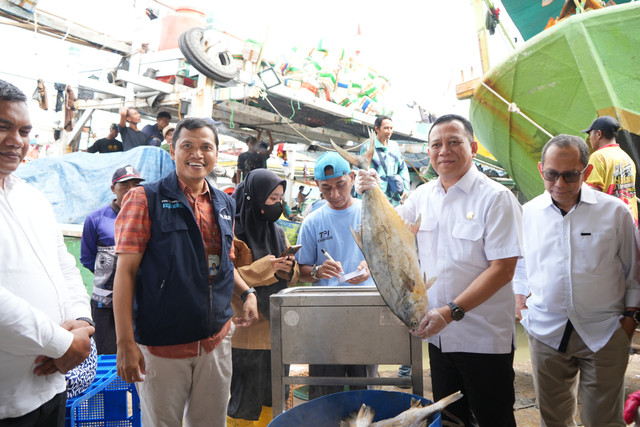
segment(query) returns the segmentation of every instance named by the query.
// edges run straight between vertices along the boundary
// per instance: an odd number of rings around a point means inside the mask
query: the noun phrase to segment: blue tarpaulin
[[[79,152],[65,155],[60,157],[39,159],[20,165],[16,172],[18,176],[43,192],[53,206],[58,223],[82,224],[87,214],[111,202],[115,197],[111,190],[111,182],[113,174],[119,167],[131,165],[137,168],[146,182],[156,181],[175,169],[175,165],[170,156],[165,150],[150,146],[142,146],[128,151],[104,154]]]

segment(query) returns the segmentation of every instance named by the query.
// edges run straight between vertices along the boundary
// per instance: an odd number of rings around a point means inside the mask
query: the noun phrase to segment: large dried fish
[[[428,280],[421,273],[415,236],[407,227],[380,189],[377,187],[364,192],[361,219],[361,228],[359,232],[352,230],[355,240],[363,253],[375,283],[383,299],[397,317],[410,329],[415,329],[428,310],[427,288],[434,282],[435,278]],[[370,146],[364,155],[356,156],[347,152],[332,142],[338,153],[353,165],[363,169],[369,169],[375,148],[375,139],[371,133]],[[419,228],[420,218],[419,218],[411,227]]]

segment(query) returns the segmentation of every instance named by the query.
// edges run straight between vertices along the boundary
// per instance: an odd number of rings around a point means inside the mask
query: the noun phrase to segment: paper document
[[[364,268],[360,270],[356,270],[346,274],[342,275],[338,278],[338,282],[340,283],[344,283],[346,281],[351,279],[365,274],[365,270]]]

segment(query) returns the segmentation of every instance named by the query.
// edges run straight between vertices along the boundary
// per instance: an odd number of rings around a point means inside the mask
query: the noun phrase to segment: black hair
[[[384,120],[388,120],[392,121],[391,117],[390,117],[386,115],[381,115],[377,117],[374,123],[374,129],[376,128],[380,128]]]
[[[456,120],[462,123],[468,136],[469,136],[470,142],[474,142],[474,133],[472,125],[470,121],[464,117],[456,114],[447,114],[437,118],[430,128],[428,135],[428,139],[430,139],[431,130],[438,124],[444,123]]]
[[[328,176],[334,175],[335,173],[334,167],[331,165],[326,165],[323,170],[325,177]]]
[[[604,138],[608,140],[609,140],[613,139],[617,137],[618,130],[608,129],[604,130],[599,130],[601,131]]]
[[[577,136],[573,135],[563,134],[559,134],[548,141],[543,148],[541,158],[541,162],[544,167],[545,156],[547,151],[549,147],[553,146],[562,147],[567,147],[572,146],[578,148],[580,155],[580,160],[585,168],[589,163],[589,149],[585,141],[581,138]]]
[[[110,131],[114,130],[118,131],[119,129],[118,130],[118,125],[116,123],[112,123],[110,126]]]
[[[248,145],[252,144],[257,143],[257,138],[253,136],[248,136],[245,142]]]
[[[22,91],[12,84],[4,80],[0,80],[0,100],[7,101],[21,101],[26,103],[27,99],[26,95]]]
[[[172,141],[172,145],[175,149],[176,142],[179,138],[181,132],[184,128],[188,130],[193,130],[203,128],[207,128],[211,129],[214,134],[215,140],[216,148],[219,148],[219,141],[218,132],[213,122],[210,118],[206,118],[188,117],[179,122],[176,126],[174,132]]]
[[[168,118],[170,121],[172,117],[171,114],[165,111],[162,111],[157,114],[157,120],[161,118]]]
[[[300,193],[306,197],[311,193],[311,188],[305,193],[304,191],[305,187],[306,186],[302,185],[300,186],[299,187],[299,193]]]

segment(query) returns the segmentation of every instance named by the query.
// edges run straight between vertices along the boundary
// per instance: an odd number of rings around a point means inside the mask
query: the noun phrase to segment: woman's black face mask
[[[277,203],[270,205],[263,204],[262,209],[263,212],[262,215],[264,219],[270,222],[274,222],[279,219],[283,211],[283,205],[281,202],[277,202]]]

